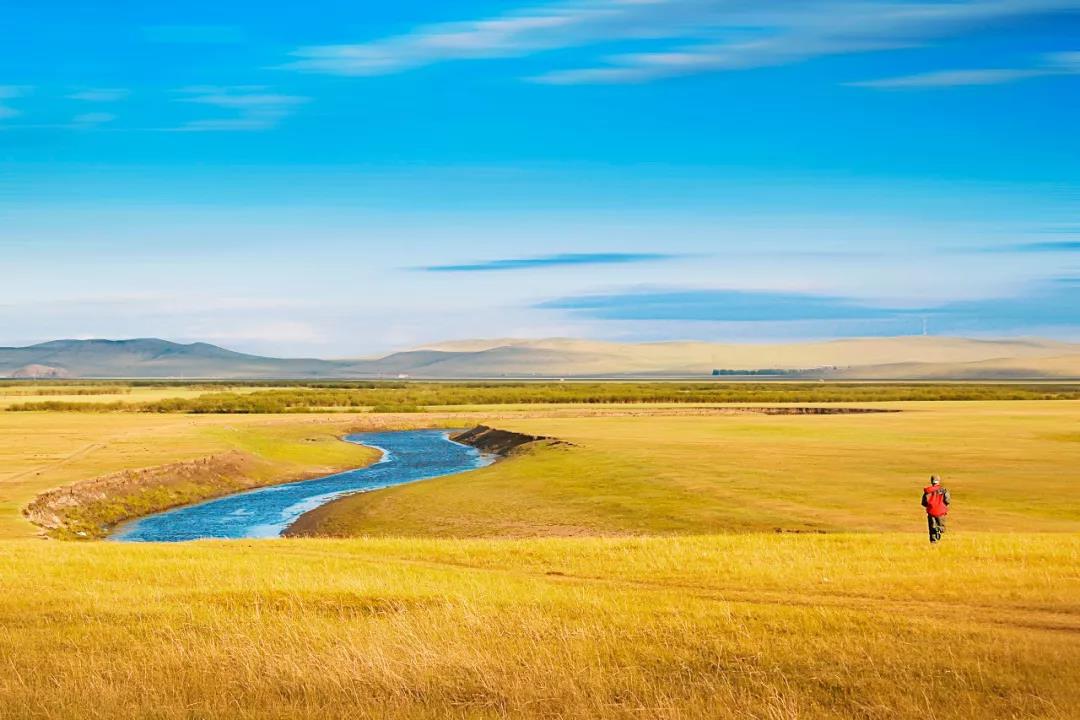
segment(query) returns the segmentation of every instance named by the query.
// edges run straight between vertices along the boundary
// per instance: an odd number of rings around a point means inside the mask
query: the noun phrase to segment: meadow
[[[520,537],[610,534],[776,531],[895,531],[919,528],[919,495],[930,473],[940,473],[964,506],[953,521],[959,531],[1080,531],[1080,402],[1015,402],[891,403],[876,406],[901,412],[864,415],[676,415],[652,414],[584,417],[504,418],[497,427],[559,438],[571,445],[537,446],[507,462],[463,476],[451,476],[342,499],[315,511],[302,525],[306,533],[337,536],[409,534],[454,537]]]
[[[935,550],[931,575],[926,550],[908,535],[752,535],[708,537],[491,541],[429,540],[301,540],[149,546],[21,541],[0,543],[0,687],[5,718],[323,718],[327,717],[478,718],[1074,718],[1080,692],[1076,683],[1080,545],[1076,535],[967,535]]]
[[[1080,663],[1080,401],[1056,400],[875,402],[892,413],[845,415],[732,415],[723,407],[645,404],[467,405],[426,413],[243,414],[0,412],[0,715],[15,719],[84,717],[394,718],[1073,718],[1080,701],[1074,670]],[[343,432],[386,427],[464,426],[480,422],[566,441],[532,446],[483,470],[345,498],[311,514],[306,532],[332,537],[153,545],[38,540],[20,509],[39,492],[88,477],[232,453],[258,458],[264,483],[293,473],[364,464],[371,452],[336,441]],[[938,548],[927,544],[918,493],[929,472],[941,472],[957,500],[949,533]]]

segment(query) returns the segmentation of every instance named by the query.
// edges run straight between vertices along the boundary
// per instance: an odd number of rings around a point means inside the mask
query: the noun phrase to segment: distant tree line
[[[39,387],[19,388],[12,390],[4,390],[3,394],[11,396],[25,395],[30,396],[87,396],[104,395],[127,394],[131,393],[131,386],[103,385],[102,386],[48,387]]]
[[[1056,384],[952,384],[774,383],[576,382],[470,383],[413,382],[383,385],[334,387],[288,386],[255,390],[251,392],[210,392],[194,398],[172,398],[143,402],[117,402],[37,401],[12,405],[10,411],[70,411],[93,412],[123,411],[158,413],[301,413],[339,410],[343,411],[418,412],[431,407],[491,405],[650,403],[693,404],[734,403],[806,403],[965,400],[1029,400],[1080,399],[1080,385]]]
[[[712,376],[792,376],[801,374],[806,371],[787,369],[755,369],[751,370],[745,369],[712,369]]]

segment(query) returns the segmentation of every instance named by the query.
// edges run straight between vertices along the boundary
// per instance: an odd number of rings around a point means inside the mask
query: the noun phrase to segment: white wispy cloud
[[[91,88],[78,91],[67,95],[68,99],[76,100],[84,102],[104,103],[122,100],[130,95],[130,91],[122,88]]]
[[[1015,16],[1035,14],[1080,7],[1076,0],[982,0],[929,4],[913,4],[889,2],[822,2],[811,0],[794,8],[762,14],[759,8],[745,14],[733,13],[743,24],[767,28],[760,36],[742,40],[686,44],[667,51],[624,54],[608,57],[604,66],[556,71],[533,78],[537,83],[563,84],[637,82],[692,73],[740,70],[790,64],[820,57],[924,46],[935,38],[952,35],[978,23]]]
[[[231,116],[192,120],[172,130],[194,132],[217,131],[256,131],[270,129],[277,126],[281,120],[294,112],[296,108],[310,100],[306,97],[268,92],[263,86],[194,86],[180,89],[180,102],[207,106],[233,112]]]
[[[1044,75],[1045,71],[1010,69],[975,69],[973,70],[946,70],[875,80],[849,83],[854,86],[889,89],[983,85],[1002,84]]]
[[[1040,77],[1080,74],[1080,52],[1064,52],[1045,56],[1034,66],[1026,68],[1001,68],[946,70],[903,76],[850,83],[851,85],[881,89],[903,89],[990,85],[1002,84]]]
[[[648,7],[649,3],[636,3],[636,12],[628,12],[634,4],[615,0],[598,0],[588,3],[573,3],[533,9],[514,14],[471,21],[448,23],[421,27],[408,34],[360,44],[316,46],[302,48],[293,53],[299,59],[285,66],[291,69],[347,75],[379,75],[393,73],[444,61],[460,59],[485,59],[526,55],[534,52],[602,41],[606,37],[638,34],[618,26]]]
[[[566,48],[596,46],[614,42],[644,42],[650,46],[648,50],[604,56],[583,67],[554,69],[530,79],[536,82],[562,84],[637,82],[684,74],[736,70],[787,64],[824,56],[919,46],[980,23],[1004,18],[1078,9],[1080,0],[962,0],[913,3],[894,0],[582,0],[552,4],[477,20],[421,26],[405,34],[362,43],[305,47],[294,52],[296,59],[283,67],[299,71],[361,76],[389,74],[451,60],[510,58]]]

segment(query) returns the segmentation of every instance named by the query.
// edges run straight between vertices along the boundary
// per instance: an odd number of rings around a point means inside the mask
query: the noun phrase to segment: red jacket
[[[943,487],[939,485],[937,486],[932,485],[924,487],[922,504],[926,509],[928,515],[936,517],[941,517],[948,514],[948,506],[950,502],[949,492]]]

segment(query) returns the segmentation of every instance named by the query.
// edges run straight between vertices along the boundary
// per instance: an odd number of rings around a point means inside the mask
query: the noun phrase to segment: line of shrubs
[[[99,412],[123,410],[156,413],[296,413],[373,408],[379,412],[418,412],[430,406],[532,404],[687,403],[701,404],[718,403],[863,402],[896,401],[1080,399],[1080,386],[1060,385],[967,385],[892,384],[752,383],[709,384],[675,383],[578,383],[462,384],[417,382],[392,386],[333,388],[296,387],[259,390],[250,393],[212,392],[193,398],[170,398],[140,403],[109,402],[39,401],[12,405],[9,410]]]

